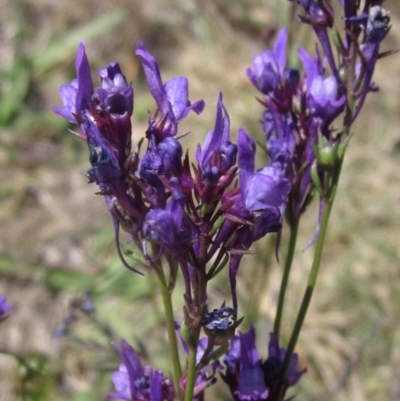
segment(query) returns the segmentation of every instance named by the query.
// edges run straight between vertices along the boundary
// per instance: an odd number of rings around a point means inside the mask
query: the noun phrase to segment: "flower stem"
[[[170,354],[173,369],[174,383],[180,400],[182,397],[180,385],[180,380],[182,373],[179,357],[178,347],[177,342],[174,324],[174,317],[171,296],[161,265],[159,264],[155,269],[159,283],[164,309],[167,326]]]
[[[316,243],[314,257],[307,285],[300,308],[286,352],[282,367],[281,376],[281,383],[285,382],[291,360],[303,323],[315,288],[321,261],[329,219],[336,193],[341,169],[343,160],[343,157],[338,163],[333,174],[329,188],[329,192],[326,201],[321,223],[320,230]],[[282,386],[282,391],[279,400],[283,399],[284,386]]]
[[[196,375],[196,359],[197,347],[193,348],[194,347],[191,347],[188,359],[187,373],[186,386],[185,396],[184,400],[187,401],[192,401],[193,399],[193,395],[195,383]]]
[[[298,220],[291,229],[290,233],[290,237],[288,247],[282,279],[281,284],[276,314],[274,325],[274,333],[278,338],[279,336],[282,317],[285,295],[294,255],[297,237],[298,229]]]

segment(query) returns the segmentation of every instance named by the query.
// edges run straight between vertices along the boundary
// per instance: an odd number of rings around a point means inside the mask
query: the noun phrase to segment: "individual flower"
[[[139,357],[131,346],[123,339],[120,345],[113,343],[121,359],[122,363],[117,371],[112,374],[112,379],[116,392],[107,394],[107,398],[120,399],[128,401],[172,401],[175,395],[175,391],[172,383],[170,379],[165,378],[161,370],[154,370],[149,366],[142,366]]]
[[[306,82],[305,89],[307,105],[311,115],[319,121],[321,126],[321,131],[325,132],[334,119],[343,111],[346,101],[345,95],[341,95],[338,90],[338,80],[333,76],[325,77],[322,68],[321,62],[318,55],[314,60],[304,49],[299,48],[299,55],[305,71],[306,77]]]
[[[300,371],[298,369],[299,358],[297,352],[292,355],[286,379],[284,380],[283,384],[280,383],[281,369],[287,351],[283,348],[280,348],[278,338],[271,332],[270,335],[268,358],[262,363],[262,367],[265,383],[270,390],[271,395],[275,394],[280,388],[282,384],[285,392],[288,387],[293,386],[300,380],[301,376],[307,372],[307,368],[305,368]]]
[[[12,307],[7,301],[6,297],[4,296],[0,296],[0,321],[5,320],[8,316],[8,314],[12,308]]]
[[[118,63],[114,62],[107,67],[101,68],[99,72],[102,84],[101,87],[96,89],[92,98],[92,102],[95,106],[95,110],[91,110],[97,126],[103,137],[111,147],[116,155],[121,169],[124,165],[127,157],[131,151],[131,118],[133,111],[133,88],[127,82]]]
[[[238,336],[234,336],[231,340],[231,346],[223,360],[227,367],[225,374],[221,376],[228,385],[235,400],[246,401],[259,401],[267,399],[269,392],[265,384],[261,363],[255,343],[255,330],[253,325],[247,333],[242,333]]]
[[[248,77],[255,87],[263,94],[268,95],[276,89],[283,79],[286,62],[287,40],[287,32],[284,27],[279,33],[275,43],[273,51],[267,49],[264,52],[253,57],[253,68],[248,68],[246,72]]]
[[[274,166],[269,166],[262,168],[255,172],[254,170],[255,158],[255,141],[242,129],[240,129],[238,135],[239,161],[239,176],[242,198],[247,210],[251,212],[258,212],[268,210],[273,208],[278,209],[283,207],[286,203],[288,194],[291,188],[290,181],[285,177],[281,168]]]
[[[108,67],[104,67],[99,70],[102,87],[95,90],[95,96],[97,101],[102,107],[104,111],[113,115],[122,115],[126,113],[130,116],[133,112],[133,90],[132,86],[128,84],[126,79],[122,72],[118,62],[112,62]]]
[[[237,151],[237,145],[230,143],[230,121],[229,116],[223,102],[222,92],[220,93],[218,99],[216,111],[216,118],[213,130],[209,131],[206,137],[203,147],[198,143],[196,153],[196,157],[199,167],[196,175],[197,179],[196,189],[203,203],[211,203],[219,199],[223,191],[230,185],[236,174],[237,169],[236,165]]]
[[[281,383],[281,371],[284,357],[286,352],[284,348],[279,348],[279,343],[276,337],[270,332],[269,350],[268,357],[264,362],[259,356],[255,342],[255,330],[253,324],[247,333],[242,333],[238,336],[234,336],[230,341],[230,347],[224,358],[224,362],[226,369],[222,377],[229,387],[235,400],[257,401],[273,399],[277,391],[283,389],[285,393],[287,388],[296,384],[307,370],[306,368],[298,372],[298,354],[293,354],[286,379]]]
[[[147,81],[150,92],[155,100],[161,115],[161,119],[156,134],[157,136],[156,141],[157,143],[167,136],[176,136],[178,123],[192,110],[198,114],[203,111],[205,104],[203,100],[199,100],[192,104],[189,100],[188,95],[188,80],[182,76],[170,79],[164,84],[163,84],[157,62],[144,45],[138,40],[136,53],[139,57],[141,61]]]
[[[172,255],[181,255],[197,238],[197,231],[184,212],[184,208],[186,201],[185,197],[175,188],[172,196],[165,209],[154,209],[149,211],[146,215],[143,224],[143,234],[146,239],[151,242],[160,245],[162,251],[165,251]]]
[[[166,198],[165,187],[164,182],[168,180],[172,177],[176,177],[178,180],[185,181],[182,176],[182,163],[181,158],[183,154],[181,144],[174,138],[170,137],[166,137],[156,145],[150,141],[149,147],[146,153],[141,160],[139,166],[139,175],[145,182],[143,190],[152,207],[155,208],[165,208]]]

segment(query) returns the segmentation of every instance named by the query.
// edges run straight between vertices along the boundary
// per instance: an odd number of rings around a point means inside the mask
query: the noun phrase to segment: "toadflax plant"
[[[273,48],[256,55],[246,73],[258,93],[258,100],[264,108],[261,119],[268,161],[260,170],[255,168],[256,142],[243,128],[233,137],[230,131],[230,118],[221,93],[216,94],[215,121],[202,145],[198,143],[193,161],[179,141],[179,124],[191,111],[200,115],[206,104],[201,100],[190,102],[188,91],[188,80],[182,76],[163,81],[157,62],[142,42],[137,43],[136,53],[143,67],[149,90],[155,102],[143,139],[133,145],[131,139],[134,92],[116,62],[99,70],[100,86],[94,86],[84,44],[79,44],[76,62],[77,79],[59,89],[63,107],[54,107],[55,112],[80,128],[76,136],[88,143],[90,167],[87,171],[88,180],[97,184],[113,222],[117,252],[123,265],[134,273],[157,275],[166,317],[172,372],[172,381],[164,372],[142,364],[133,348],[125,341],[114,345],[121,359],[121,367],[111,376],[116,390],[108,394],[108,398],[128,400],[203,400],[207,389],[220,376],[227,385],[234,400],[286,400],[288,388],[295,385],[307,370],[298,366],[298,356],[294,350],[316,283],[330,214],[334,200],[345,152],[352,134],[351,129],[361,110],[368,93],[378,90],[372,81],[375,64],[381,56],[379,48],[390,27],[388,13],[379,1],[366,0],[362,8],[357,0],[297,0],[301,22],[310,25],[316,35],[317,44],[312,54],[300,47],[298,54],[302,67],[299,71],[287,65],[288,36],[285,27],[280,31]],[[268,355],[258,355],[254,325],[246,332],[236,332],[240,323],[236,281],[242,258],[250,250],[253,243],[271,233],[276,233],[278,249],[284,220],[288,223],[289,238],[273,332],[257,334],[268,346]],[[286,349],[281,347],[280,331],[285,297],[301,216],[315,197],[319,203],[318,225],[307,247],[314,245],[314,258],[304,296]],[[208,295],[208,283],[223,270],[227,270],[232,297],[221,306],[211,305]],[[119,233],[122,229],[130,235],[129,242],[141,252],[142,270],[131,267],[120,249]],[[182,317],[174,314],[171,298],[178,276],[184,281],[184,292],[178,309],[183,311],[182,324],[175,323]],[[333,5],[340,13],[336,19]]]

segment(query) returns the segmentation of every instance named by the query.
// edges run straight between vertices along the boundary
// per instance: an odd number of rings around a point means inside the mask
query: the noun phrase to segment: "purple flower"
[[[120,346],[115,343],[113,343],[122,361],[118,371],[112,373],[112,379],[116,392],[107,394],[108,398],[125,400],[130,401],[173,401],[175,393],[172,383],[168,378],[165,378],[161,370],[154,371],[151,367],[147,366],[143,367],[138,356],[132,347],[123,339]]]
[[[290,178],[291,170],[291,165],[296,146],[296,142],[294,134],[294,124],[289,114],[287,113],[283,115],[278,113],[273,114],[269,111],[264,112],[262,121],[264,128],[264,132],[266,136],[266,147],[269,158],[269,165],[280,168],[284,174],[286,178]]]
[[[252,138],[248,136],[244,130],[240,129],[238,135],[239,161],[239,177],[242,196],[246,209],[252,212],[268,210],[272,208],[280,208],[286,204],[287,196],[290,191],[291,187],[290,181],[284,177],[283,171],[279,167],[271,166],[267,166],[254,173],[255,142]]]
[[[0,296],[0,321],[4,320],[8,316],[8,312],[12,309],[12,306],[11,305],[7,303],[7,301],[6,297],[2,296]]]
[[[262,363],[262,368],[266,385],[270,390],[273,395],[280,389],[281,383],[280,384],[281,376],[281,370],[286,351],[284,348],[280,348],[278,338],[272,333],[270,333],[270,337],[268,358]],[[284,381],[283,385],[286,391],[288,387],[294,386],[300,379],[302,375],[307,372],[307,367],[300,371],[298,371],[298,354],[294,353],[291,358],[286,380]]]
[[[163,84],[157,62],[142,43],[138,40],[136,53],[141,60],[146,77],[149,89],[161,113],[161,120],[158,127],[159,128],[157,142],[166,137],[176,135],[178,122],[186,117],[191,109],[199,115],[204,109],[205,103],[201,100],[191,104],[188,97],[188,80],[183,76],[170,79],[164,84]]]
[[[99,74],[102,82],[102,87],[96,89],[95,94],[96,99],[101,105],[104,111],[111,114],[122,115],[126,113],[131,117],[133,110],[133,90],[132,86],[128,84],[124,75],[123,75],[119,65],[117,62],[112,62],[108,67],[104,67],[99,70]]]
[[[231,346],[224,359],[224,362],[227,367],[226,374],[221,376],[228,385],[232,393],[236,400],[247,401],[259,401],[267,399],[269,392],[265,384],[261,363],[255,343],[255,330],[253,325],[247,333],[240,333],[239,337],[235,336],[231,339]]]
[[[162,181],[165,181],[172,177],[182,178],[182,163],[181,159],[182,155],[182,148],[180,143],[175,138],[167,137],[156,145],[152,142],[150,142],[148,150],[140,162],[139,169],[139,176],[146,181],[144,191],[152,206],[156,208],[165,208],[166,199],[165,186]]]
[[[298,355],[293,353],[286,380],[281,384],[281,370],[283,361],[285,354],[285,349],[279,347],[279,343],[276,337],[271,333],[270,337],[268,358],[264,361],[260,359],[255,342],[255,330],[253,324],[247,333],[242,333],[238,336],[234,336],[230,342],[230,347],[224,358],[224,363],[226,367],[225,373],[222,377],[229,387],[236,400],[246,400],[257,401],[269,399],[273,399],[277,392],[283,386],[285,392],[289,386],[295,385],[307,370],[306,368],[300,371],[297,370],[298,362]]]
[[[165,209],[153,209],[146,214],[143,225],[143,234],[145,238],[151,242],[159,244],[163,250],[168,252],[173,255],[178,255],[183,253],[197,238],[197,231],[184,212],[184,208],[186,201],[185,197],[177,190],[173,190],[173,195],[171,199],[168,203]]]
[[[102,87],[96,89],[91,101],[97,109],[92,111],[95,117],[96,123],[102,135],[112,148],[116,155],[119,164],[122,168],[131,150],[131,118],[133,111],[133,90],[132,86],[128,84],[122,72],[118,63],[115,62],[106,67],[101,68],[99,72],[102,83]]]
[[[217,104],[216,117],[214,128],[208,133],[204,144],[202,149],[200,144],[197,145],[196,154],[196,159],[200,166],[204,170],[212,161],[213,155],[224,145],[229,142],[230,119],[226,109],[223,103],[223,98],[222,93],[219,93]]]
[[[219,93],[216,112],[216,118],[214,128],[207,134],[203,148],[198,143],[196,151],[196,159],[200,168],[197,183],[197,190],[200,194],[201,200],[205,203],[211,203],[219,199],[222,193],[230,184],[234,178],[237,170],[236,166],[237,146],[230,142],[230,121],[229,116],[223,102],[222,93]]]
[[[53,106],[53,111],[73,123],[77,123],[75,115],[79,116],[83,110],[87,109],[93,93],[93,87],[89,63],[85,52],[85,48],[82,41],[79,45],[75,64],[77,76],[70,84],[62,85],[60,88],[60,96],[64,107]]]
[[[253,57],[253,68],[248,68],[246,74],[255,87],[262,93],[267,95],[274,91],[280,83],[284,74],[286,62],[287,36],[287,32],[284,27],[279,33],[275,43],[273,51],[267,50]]]
[[[324,132],[331,123],[344,109],[346,99],[345,95],[340,96],[338,92],[338,84],[337,79],[333,76],[326,77],[324,76],[319,56],[315,59],[310,56],[305,50],[300,48],[299,53],[306,75],[306,97],[308,107],[312,116],[320,121],[322,131]]]

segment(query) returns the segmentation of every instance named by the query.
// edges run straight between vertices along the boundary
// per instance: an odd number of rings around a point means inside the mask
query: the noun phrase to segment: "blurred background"
[[[262,131],[258,121],[263,110],[254,97],[258,96],[244,74],[254,55],[271,46],[279,28],[287,24],[291,37],[290,63],[296,67],[296,49],[299,44],[312,50],[316,42],[311,30],[294,20],[298,10],[290,3],[279,0],[148,0],[0,0],[0,291],[14,306],[11,316],[0,326],[0,401],[23,400],[102,400],[112,389],[110,373],[118,367],[118,358],[109,341],[125,337],[152,366],[169,370],[162,310],[153,276],[140,277],[125,270],[116,255],[110,217],[94,184],[88,185],[84,174],[89,165],[86,145],[68,132],[68,124],[52,113],[52,106],[59,103],[58,87],[75,77],[74,62],[78,42],[84,40],[96,82],[98,68],[116,59],[135,90],[135,109],[133,119],[133,143],[137,142],[145,133],[148,110],[154,110],[135,51],[136,41],[141,39],[159,61],[164,81],[178,74],[189,78],[191,100],[205,99],[207,106],[202,116],[189,116],[180,127],[180,132],[192,131],[183,141],[183,147],[194,147],[213,126],[218,91],[222,91],[231,120],[231,135],[235,139],[238,127],[244,127],[262,144]],[[400,134],[400,54],[379,61],[374,80],[381,91],[370,96],[354,128],[354,137],[349,147],[332,216],[317,289],[297,347],[301,363],[309,369],[296,391],[299,400],[400,400],[400,265],[399,261],[400,215]],[[271,330],[282,271],[273,254],[274,241],[272,237],[255,245],[256,255],[244,257],[238,282],[241,311],[246,317],[242,331],[255,319],[261,356],[267,357],[268,334]],[[287,344],[307,278],[313,254],[312,248],[302,252],[316,225],[317,210],[314,204],[303,217],[284,318],[281,345]],[[400,3],[390,0],[384,4],[391,13],[392,29],[384,43],[383,50],[400,48]],[[210,303],[216,308],[229,296],[226,271],[210,287]],[[211,388],[211,399],[230,400],[229,396],[219,383]],[[180,288],[175,293],[176,319],[182,319]],[[284,259],[286,240],[285,229],[280,254]]]

